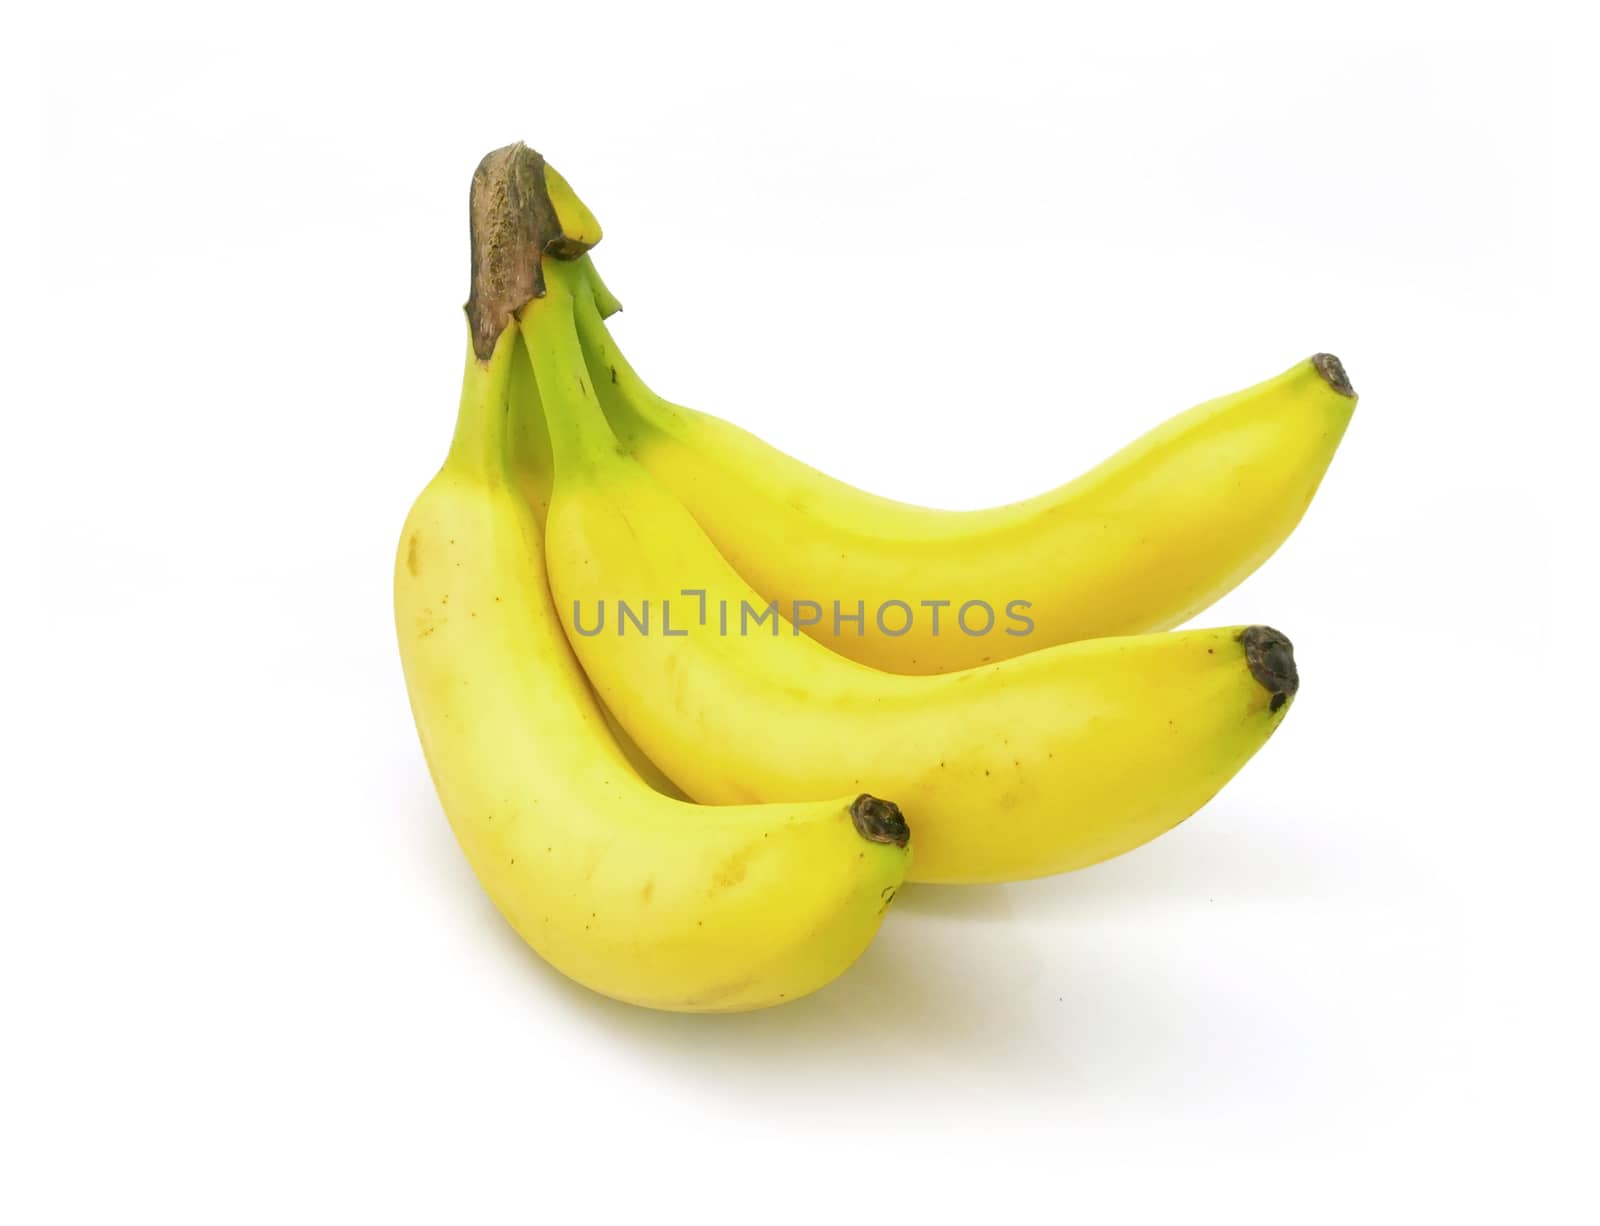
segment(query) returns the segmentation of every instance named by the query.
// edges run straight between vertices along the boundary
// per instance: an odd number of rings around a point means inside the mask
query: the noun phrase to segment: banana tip
[[[910,830],[898,806],[892,802],[880,799],[863,793],[851,804],[850,813],[858,834],[869,841],[906,847],[910,838]]]
[[[1328,385],[1338,394],[1352,398],[1356,396],[1353,386],[1343,365],[1338,357],[1329,353],[1317,353],[1311,359],[1312,365]]]
[[[1271,695],[1269,710],[1276,713],[1297,693],[1299,679],[1292,644],[1285,635],[1267,626],[1253,625],[1245,629],[1238,637],[1244,648],[1246,661],[1252,675]]]

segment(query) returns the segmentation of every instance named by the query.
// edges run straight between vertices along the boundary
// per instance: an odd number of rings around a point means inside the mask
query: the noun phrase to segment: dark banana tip
[[[1279,711],[1298,690],[1299,679],[1291,642],[1286,636],[1267,626],[1255,625],[1246,628],[1238,638],[1244,648],[1247,663],[1252,675],[1271,695],[1269,710],[1273,712]]]
[[[1345,369],[1339,358],[1330,353],[1317,353],[1311,359],[1312,365],[1325,381],[1336,393],[1348,397],[1355,398],[1356,394]]]
[[[898,806],[892,802],[876,798],[868,794],[862,794],[851,804],[850,813],[856,829],[861,836],[869,841],[905,847],[910,840],[910,830]]]

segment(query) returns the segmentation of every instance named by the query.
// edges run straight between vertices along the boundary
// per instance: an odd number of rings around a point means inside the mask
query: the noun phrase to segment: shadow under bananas
[[[999,922],[1011,919],[1015,914],[1009,886],[972,886],[907,883],[896,893],[892,913],[967,923],[982,922]]]
[[[874,944],[839,980],[809,997],[774,1009],[723,1015],[666,1014],[613,1001],[569,980],[535,955],[464,873],[456,881],[472,893],[485,938],[498,946],[508,973],[517,977],[531,1015],[565,1014],[590,1034],[616,1041],[619,1058],[638,1062],[685,1093],[768,1109],[775,1101],[828,1114],[840,1110],[840,1094],[855,1094],[854,1118],[892,1117],[904,1105],[885,1093],[884,1071],[939,1087],[942,1095],[978,1097],[1000,1089],[1010,1100],[1044,1102],[1119,1091],[1122,1062],[1105,1056],[1119,1050],[1134,1064],[1161,1064],[1186,1041],[1179,1032],[1203,1024],[1204,993],[1128,962],[1115,936],[1123,924],[1214,896],[1235,900],[1280,897],[1293,850],[1211,830],[1137,852],[1080,872],[1005,886],[907,886],[897,898]],[[454,840],[443,829],[436,848]]]
[[[1206,812],[1203,820],[1181,825],[1154,842],[1107,861],[1069,873],[1008,885],[1022,917],[1033,920],[1059,918],[1064,923],[1086,918],[1110,918],[1124,913],[1135,916],[1220,900],[1238,904],[1280,902],[1341,893],[1363,874],[1352,871],[1342,844],[1325,836],[1338,823],[1287,819],[1284,815],[1253,809]]]
[[[1166,1062],[1158,1054],[1195,1013],[1183,987],[1126,965],[1124,951],[1097,938],[1092,925],[1049,927],[1046,941],[1017,914],[1012,886],[976,887],[912,887],[897,901],[873,945],[840,979],[810,997],[770,1010],[724,1015],[689,1015],[658,1012],[615,1002],[571,982],[537,957],[483,899],[483,920],[520,974],[525,969],[529,1012],[561,1011],[589,1033],[616,1041],[619,1059],[636,1061],[683,1094],[766,1111],[776,1103],[829,1120],[847,1106],[853,1121],[901,1119],[906,1105],[890,1089],[896,1081],[925,1088],[945,1102],[978,1101],[998,1093],[1008,1102],[1042,1105],[1118,1092],[1119,1069]],[[1126,1058],[1106,1060],[1107,1051],[1126,1052]]]
[[[819,1112],[839,1110],[841,1087],[860,1087],[852,1118],[871,1117],[877,1104],[891,1117],[898,1105],[885,1095],[885,1075],[949,1081],[952,1069],[979,1087],[1010,1083],[1013,1089],[1055,1097],[1073,1078],[1069,1033],[1033,1034],[1017,1029],[1017,1002],[1041,976],[1037,958],[1011,941],[1005,957],[990,957],[1011,911],[998,889],[985,917],[919,916],[897,904],[871,947],[841,978],[809,997],[776,1008],[746,1013],[695,1015],[659,1012],[612,1001],[568,980],[537,957],[489,907],[484,910],[512,957],[526,965],[536,1008],[558,1007],[576,1018],[589,1034],[604,1034],[690,1094],[740,1100],[769,1107],[776,1100],[796,1106],[814,1098]]]

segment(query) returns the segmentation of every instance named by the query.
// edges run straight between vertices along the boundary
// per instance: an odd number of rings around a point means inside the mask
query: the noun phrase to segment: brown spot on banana
[[[727,858],[714,873],[711,893],[735,887],[745,879],[748,869],[748,862],[757,849],[754,845],[747,845]]]

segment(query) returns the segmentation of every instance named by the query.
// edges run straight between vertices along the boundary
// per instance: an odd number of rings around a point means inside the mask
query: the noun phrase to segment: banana
[[[513,359],[509,383],[510,411],[508,421],[511,468],[527,505],[531,507],[541,532],[547,515],[553,474],[549,440],[538,405],[538,395],[528,361]],[[689,799],[637,746],[613,714],[596,698],[608,729],[630,765],[643,781],[656,791],[681,801]],[[519,334],[516,343],[520,352],[523,345]]]
[[[759,594],[798,614],[805,632],[844,655],[887,671],[917,674],[949,672],[1070,641],[1167,629],[1187,621],[1244,580],[1282,544],[1307,510],[1351,419],[1357,398],[1338,358],[1321,353],[1262,383],[1178,414],[1070,483],[1022,502],[971,512],[933,510],[880,498],[828,477],[721,419],[670,403],[650,391],[619,350],[602,320],[619,306],[584,256],[592,291],[578,302],[580,335],[602,405],[618,437],[648,470],[686,505],[727,560]],[[831,617],[835,601],[847,612],[867,611],[861,623]],[[1005,630],[984,632],[984,609],[994,610]],[[875,613],[892,602],[905,602],[911,618],[896,605],[885,623]],[[971,601],[970,621],[956,620]]]
[[[871,798],[708,808],[670,799],[649,788],[627,764],[569,648],[547,587],[539,524],[527,498],[511,411],[511,375],[518,358],[514,310],[538,280],[522,256],[561,252],[560,234],[591,233],[564,219],[556,235],[536,154],[516,145],[486,159],[473,183],[474,295],[469,307],[471,334],[456,432],[445,464],[414,504],[402,532],[395,565],[396,625],[407,688],[426,760],[445,811],[474,872],[497,907],[528,944],[559,971],[594,990],[633,1004],[678,1011],[734,1011],[790,1002],[832,981],[867,947],[906,872],[909,832],[896,806]]]
[[[712,803],[754,802],[784,796],[818,798],[858,789],[870,778],[905,803],[917,826],[917,849],[910,880],[950,882],[1006,881],[1074,869],[1131,850],[1198,810],[1253,755],[1281,722],[1299,685],[1291,645],[1281,634],[1259,626],[1116,638],[1059,646],[1000,663],[932,677],[881,673],[801,635],[735,573],[689,512],[616,440],[596,399],[595,384],[610,379],[609,366],[588,366],[576,332],[579,313],[596,310],[584,271],[568,263],[551,267],[544,296],[527,305],[520,324],[554,453],[554,482],[546,528],[548,572],[567,636],[594,687],[643,751],[694,799]],[[613,619],[595,630],[603,606]]]

